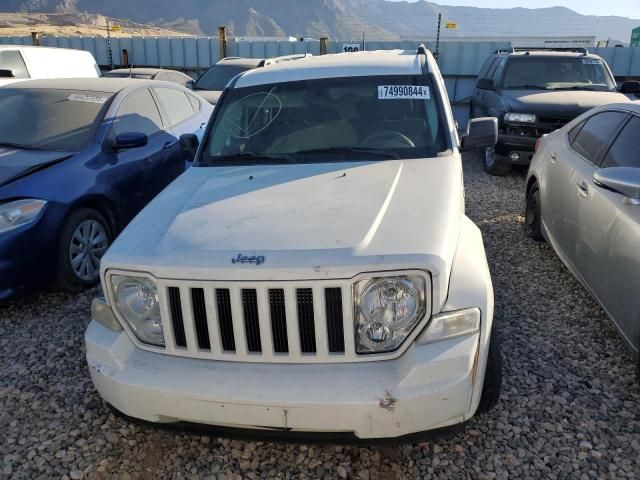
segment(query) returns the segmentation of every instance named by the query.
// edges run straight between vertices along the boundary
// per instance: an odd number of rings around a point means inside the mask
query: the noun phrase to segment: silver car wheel
[[[93,281],[98,277],[100,260],[108,248],[109,239],[105,227],[95,220],[85,220],[78,225],[73,233],[69,247],[69,259],[73,271],[78,278],[84,281]]]

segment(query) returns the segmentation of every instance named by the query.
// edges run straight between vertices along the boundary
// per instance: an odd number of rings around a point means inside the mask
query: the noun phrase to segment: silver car
[[[527,177],[525,227],[528,235],[538,240],[546,239],[569,269],[601,305],[614,322],[622,336],[637,356],[640,350],[640,101],[631,103],[606,105],[589,111],[563,127],[540,140]]]

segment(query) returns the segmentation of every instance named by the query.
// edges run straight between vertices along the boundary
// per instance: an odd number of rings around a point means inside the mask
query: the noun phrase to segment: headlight
[[[516,113],[505,113],[504,120],[508,122],[529,123],[536,123],[537,119],[536,115],[532,114]]]
[[[117,311],[128,324],[136,336],[141,342],[158,346],[164,346],[165,342],[160,315],[157,288],[154,282],[148,278],[114,275],[111,280]]]
[[[416,341],[417,344],[424,344],[449,339],[455,337],[475,333],[480,330],[480,323],[481,315],[478,307],[462,310],[442,313],[434,316],[426,330],[420,335]]]
[[[398,276],[378,278],[361,281],[354,285],[355,311],[355,330],[356,352],[361,353],[377,353],[393,351],[399,347],[416,325],[423,318],[425,311],[425,279],[419,276]]]
[[[13,201],[0,205],[0,233],[14,229],[32,222],[37,218],[47,203],[46,201],[34,199],[24,199]]]

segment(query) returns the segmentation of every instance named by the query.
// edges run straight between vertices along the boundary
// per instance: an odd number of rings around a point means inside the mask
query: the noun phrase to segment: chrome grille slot
[[[313,302],[313,292],[311,288],[302,288],[296,290],[299,334],[301,349],[302,353],[315,353],[316,349],[315,328]]]
[[[260,329],[258,311],[257,294],[255,289],[242,289],[242,300],[244,324],[245,328],[248,351],[252,353],[258,353],[262,351]]]
[[[176,346],[186,348],[187,344],[183,318],[182,307],[179,288],[175,287],[169,287],[168,290],[170,313],[171,311],[171,317],[175,341]]]
[[[207,321],[207,314],[205,302],[204,290],[201,288],[193,288],[191,291],[191,295],[192,307],[196,331],[197,340],[199,348],[205,350],[211,350],[211,346]]]
[[[235,339],[233,325],[231,306],[230,293],[228,289],[216,289],[216,297],[217,311],[219,322],[219,330],[222,343],[222,347],[224,351],[235,352]]]

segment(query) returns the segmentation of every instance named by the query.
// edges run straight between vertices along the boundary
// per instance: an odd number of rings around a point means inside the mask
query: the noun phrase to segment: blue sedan
[[[37,288],[54,284],[65,290],[73,291],[93,286],[99,281],[99,260],[116,236],[141,209],[185,169],[178,140],[181,134],[194,133],[201,138],[212,111],[211,105],[189,90],[173,83],[124,79],[71,79],[67,80],[38,80],[19,83],[0,89],[0,300]]]

